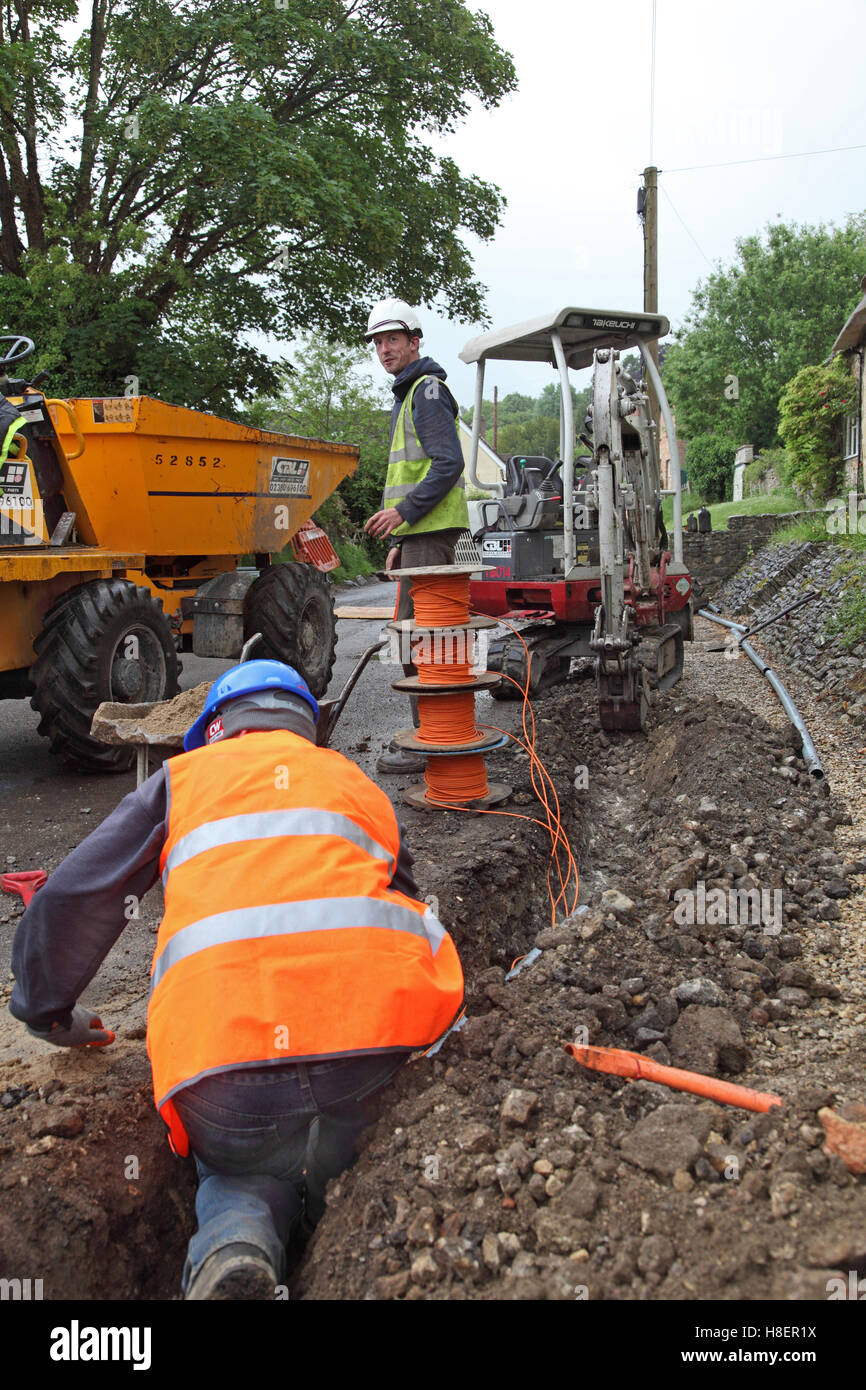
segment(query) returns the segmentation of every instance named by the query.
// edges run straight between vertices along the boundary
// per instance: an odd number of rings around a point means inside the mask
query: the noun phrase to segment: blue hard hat
[[[270,690],[281,690],[301,698],[309,704],[314,719],[318,719],[318,705],[304,680],[294,668],[274,660],[253,660],[235,666],[212,684],[202,713],[186,733],[183,746],[186,752],[205,745],[207,725],[225,703],[243,696]]]

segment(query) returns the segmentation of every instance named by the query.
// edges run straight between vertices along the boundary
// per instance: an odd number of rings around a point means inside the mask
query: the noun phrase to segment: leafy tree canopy
[[[665,355],[663,378],[677,416],[678,427],[688,439],[707,431],[726,436],[737,445],[748,442],[762,448],[778,441],[778,401],[784,385],[803,366],[823,360],[858,299],[860,279],[866,267],[866,213],[850,217],[843,227],[769,224],[765,237],[754,235],[737,240],[737,261],[729,268],[716,271],[696,286],[690,315],[676,345]]]
[[[846,416],[857,411],[858,389],[848,364],[843,357],[837,356],[829,366],[809,366],[800,370],[786,386],[780,400],[780,433],[786,448],[785,478],[800,495],[810,495],[821,500],[842,489],[842,471],[843,422]]]
[[[493,108],[515,84],[514,65],[493,39],[491,22],[459,0],[89,0],[84,31],[72,42],[60,30],[78,14],[77,0],[10,0],[0,8],[0,311],[7,329],[33,336],[40,350],[35,368],[51,368],[53,391],[119,393],[126,375],[138,376],[142,391],[226,412],[238,395],[276,390],[275,364],[245,340],[255,333],[291,339],[313,327],[336,339],[362,333],[370,303],[394,292],[417,304],[433,304],[463,320],[483,319],[483,288],[475,279],[462,231],[486,240],[494,233],[504,204],[497,189],[432,152],[430,138],[453,130],[474,101]]]
[[[503,458],[516,454],[542,455],[554,459],[559,458],[559,382],[549,382],[537,397],[511,392],[499,400],[497,416],[497,450]],[[571,390],[574,412],[576,435],[581,431],[590,397],[590,387],[579,391],[572,385]],[[493,402],[485,399],[482,411],[483,433],[487,443],[493,445]],[[474,407],[466,407],[462,413],[467,423],[471,424],[474,412]],[[578,454],[582,446],[577,445]]]
[[[732,499],[734,461],[737,448],[727,439],[707,433],[695,437],[689,442],[687,462],[690,483],[697,495],[709,502],[720,502]]]
[[[282,372],[280,392],[274,397],[255,397],[244,411],[244,421],[254,426],[300,436],[356,444],[361,450],[358,470],[340,483],[336,496],[340,501],[333,507],[329,498],[317,515],[324,526],[352,539],[368,517],[380,507],[388,460],[390,408],[393,398],[388,388],[377,386],[369,375],[370,355],[360,349],[310,339],[299,351],[293,368]]]

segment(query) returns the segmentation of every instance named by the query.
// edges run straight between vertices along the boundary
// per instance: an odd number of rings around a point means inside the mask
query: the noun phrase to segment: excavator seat
[[[551,485],[557,481],[554,476],[560,464],[544,456],[531,456],[515,455],[506,459],[506,496],[525,496],[534,491],[541,491],[546,484]]]

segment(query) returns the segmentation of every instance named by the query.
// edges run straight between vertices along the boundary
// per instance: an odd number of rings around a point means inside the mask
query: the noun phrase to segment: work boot
[[[417,773],[423,772],[427,765],[426,755],[405,749],[393,747],[380,756],[376,765],[377,771],[384,774]]]
[[[192,1301],[221,1300],[273,1300],[278,1282],[277,1276],[265,1253],[256,1246],[238,1243],[220,1248],[206,1259],[197,1274],[190,1280],[184,1299]]]

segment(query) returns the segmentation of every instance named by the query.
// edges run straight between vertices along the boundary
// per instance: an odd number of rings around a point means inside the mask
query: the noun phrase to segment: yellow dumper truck
[[[52,400],[33,383],[9,374],[35,349],[31,340],[15,335],[0,338],[0,393],[19,415],[3,432],[0,468],[0,698],[27,698],[40,715],[39,731],[68,764],[86,771],[124,770],[134,757],[131,750],[103,745],[90,736],[92,714],[101,702],[144,703],[168,699],[178,692],[179,651],[232,659],[254,632],[263,634],[254,654],[288,662],[301,671],[315,695],[325,694],[334,660],[335,624],[327,572],[339,562],[326,536],[311,520],[313,512],[359,464],[356,447],[262,431],[144,396]],[[270,563],[290,543],[296,559],[288,563]],[[254,557],[254,566],[240,567],[244,556]]]

